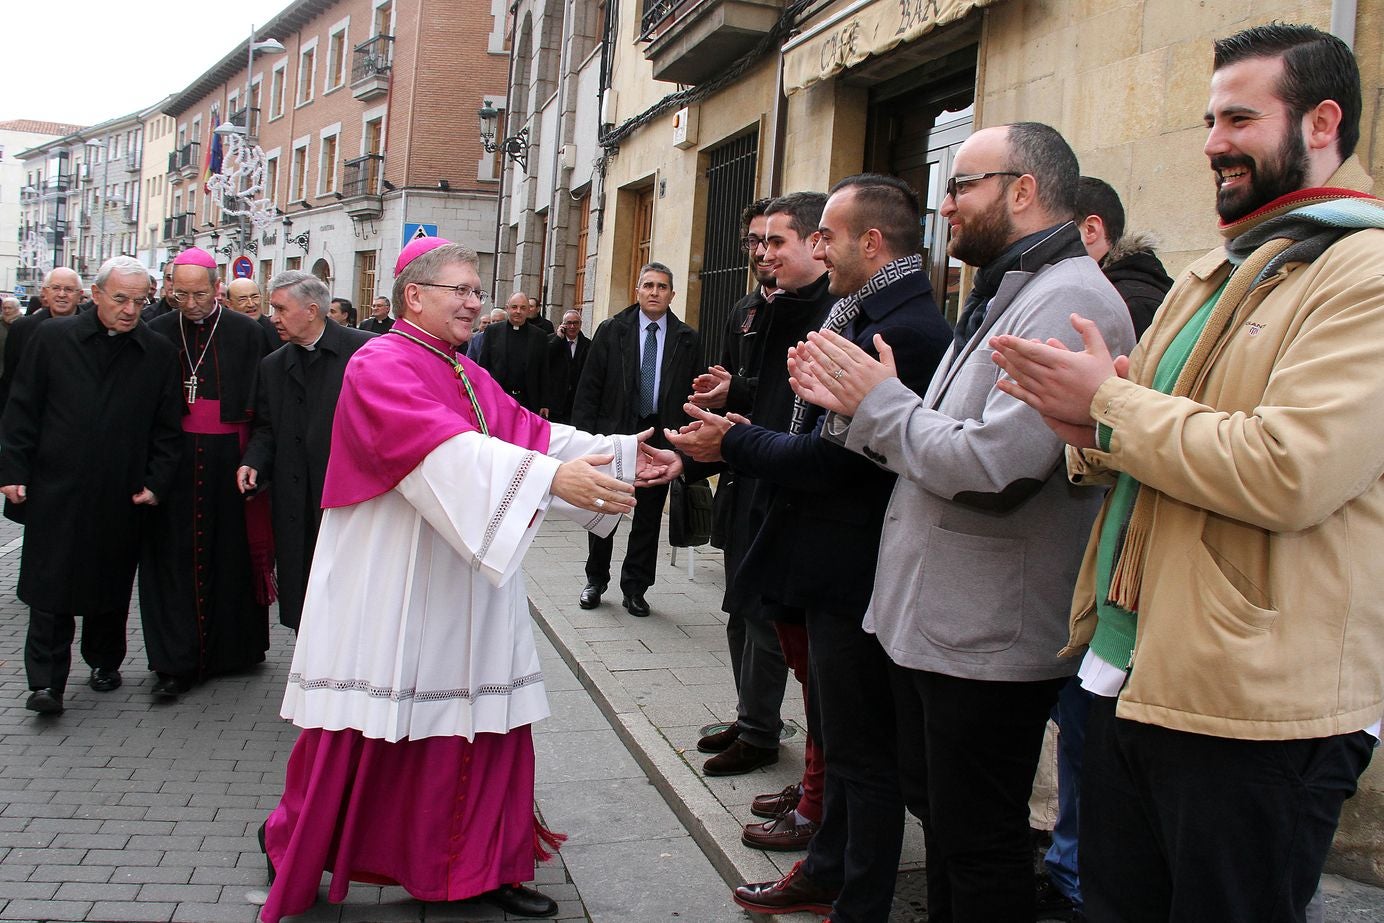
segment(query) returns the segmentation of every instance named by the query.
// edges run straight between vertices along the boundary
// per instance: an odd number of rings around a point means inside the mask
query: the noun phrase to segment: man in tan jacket
[[[1068,471],[1074,481],[1113,483],[1089,543],[1072,610],[1070,655],[1086,650],[1079,676],[1095,697],[1087,733],[1080,829],[1082,885],[1088,919],[1130,921],[1215,920],[1221,923],[1303,920],[1346,799],[1368,763],[1384,712],[1384,433],[1376,419],[1384,394],[1384,203],[1366,193],[1372,182],[1354,155],[1362,106],[1355,58],[1340,40],[1309,27],[1273,23],[1216,42],[1205,148],[1216,185],[1224,244],[1183,272],[1133,355],[1113,360],[1092,323],[1073,316],[1086,348],[1079,353],[1003,335],[990,342],[1009,377],[1000,387],[1034,406],[1068,443]]]

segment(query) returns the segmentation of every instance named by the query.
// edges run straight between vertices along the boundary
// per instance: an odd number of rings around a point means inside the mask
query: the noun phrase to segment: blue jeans
[[[1078,836],[1080,809],[1080,788],[1086,727],[1092,695],[1083,688],[1078,677],[1073,676],[1063,688],[1051,716],[1059,727],[1058,750],[1058,815],[1052,835],[1052,844],[1045,855],[1044,864],[1053,885],[1080,910],[1082,901],[1078,868]]]

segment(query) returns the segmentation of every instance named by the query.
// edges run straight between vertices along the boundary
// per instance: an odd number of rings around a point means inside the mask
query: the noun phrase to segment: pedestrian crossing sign
[[[402,237],[404,245],[423,238],[438,236],[437,231],[437,225],[433,224],[411,223],[405,223]]]

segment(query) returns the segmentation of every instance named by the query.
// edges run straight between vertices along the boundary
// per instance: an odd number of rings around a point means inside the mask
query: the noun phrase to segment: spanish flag
[[[210,192],[209,183],[211,176],[221,172],[223,160],[222,136],[213,132],[211,144],[209,145],[204,163],[203,184],[204,192]]]

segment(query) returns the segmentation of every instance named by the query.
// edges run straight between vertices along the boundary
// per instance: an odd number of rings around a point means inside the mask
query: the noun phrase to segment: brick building
[[[492,272],[498,177],[495,158],[482,148],[470,100],[505,84],[506,49],[488,44],[487,33],[503,34],[503,7],[481,0],[298,0],[257,31],[257,41],[278,40],[283,52],[257,50],[247,84],[247,39],[162,108],[173,121],[172,149],[167,157],[160,245],[170,252],[194,244],[214,252],[225,269],[240,256],[247,257],[261,286],[271,274],[291,267],[310,270],[326,281],[334,293],[361,304],[390,289],[392,263],[413,225],[480,250],[483,278]],[[229,138],[214,131],[227,121],[264,154],[266,193],[278,216],[258,234],[244,221],[215,208],[203,185],[209,147],[229,148]]]

